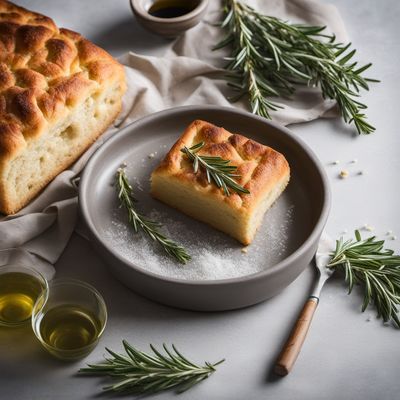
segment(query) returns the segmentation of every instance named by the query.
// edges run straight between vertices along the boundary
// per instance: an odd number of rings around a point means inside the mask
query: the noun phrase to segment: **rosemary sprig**
[[[180,150],[193,162],[194,173],[198,172],[200,166],[205,170],[208,182],[210,184],[212,180],[216,184],[218,188],[222,188],[225,195],[229,197],[230,193],[229,188],[238,193],[250,194],[250,192],[245,188],[236,182],[234,178],[240,177],[240,175],[233,173],[237,170],[237,166],[229,165],[230,160],[226,160],[220,157],[210,156],[203,156],[196,153],[203,148],[205,144],[204,142],[200,142],[189,148],[185,146]]]
[[[117,183],[118,197],[122,206],[125,208],[128,214],[128,220],[136,233],[141,229],[145,233],[154,241],[160,244],[168,255],[176,258],[179,262],[184,264],[190,260],[191,258],[184,248],[162,234],[159,230],[162,225],[155,221],[153,221],[138,213],[135,208],[134,204],[136,200],[133,195],[133,189],[129,182],[124,169],[120,167],[117,171]]]
[[[238,0],[225,0],[223,9],[225,17],[221,25],[228,33],[214,48],[231,47],[231,56],[227,65],[229,85],[238,91],[237,99],[248,94],[253,113],[271,119],[270,111],[283,107],[269,99],[274,96],[287,97],[294,93],[296,84],[320,87],[323,97],[336,100],[345,122],[355,124],[358,133],[370,134],[376,129],[367,122],[364,112],[367,106],[357,100],[360,89],[369,90],[368,82],[379,82],[373,79],[365,78],[361,74],[370,67],[371,63],[357,68],[357,62],[351,61],[356,51],[350,49],[350,43],[346,45],[335,42],[335,35],[330,36],[323,33],[325,27],[294,24],[270,16],[264,15]]]
[[[107,348],[105,349],[112,357],[105,357],[105,362],[98,364],[89,364],[87,368],[82,368],[79,372],[95,375],[106,375],[118,380],[117,382],[104,388],[104,390],[127,394],[149,394],[175,388],[179,394],[185,391],[207,378],[216,371],[216,366],[225,361],[223,360],[213,364],[206,362],[204,366],[200,366],[186,359],[172,344],[172,351],[164,344],[163,346],[165,353],[163,354],[156,349],[153,345],[150,345],[153,354],[147,354],[138,350],[129,344],[127,341],[123,340],[123,346],[126,354],[118,354]]]
[[[378,316],[386,322],[391,321],[400,329],[400,320],[398,314],[398,307],[400,304],[400,255],[394,255],[393,250],[383,249],[384,244],[384,240],[377,240],[374,236],[363,240],[360,235],[359,231],[355,231],[355,240],[350,239],[345,241],[342,237],[336,241],[336,248],[327,267],[342,270],[345,274],[345,279],[348,285],[350,295],[355,283],[363,284],[365,290],[362,311],[364,312],[367,307],[370,303],[374,303],[377,310]]]

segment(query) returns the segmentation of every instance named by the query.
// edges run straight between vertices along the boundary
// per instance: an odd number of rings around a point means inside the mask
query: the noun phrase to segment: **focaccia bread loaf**
[[[222,128],[201,120],[192,122],[168,153],[162,162],[153,172],[151,178],[151,192],[154,197],[196,219],[205,222],[235,238],[246,246],[252,241],[265,213],[279,196],[287,185],[290,177],[290,169],[288,163],[283,155],[273,149],[238,134],[233,134]],[[208,183],[205,171],[199,169],[197,173],[194,172],[192,163],[180,150],[185,146],[189,148],[200,142],[205,142],[204,147],[197,153],[200,155],[217,156],[231,161],[230,165],[238,166],[236,172],[240,177],[236,178],[238,183],[251,193],[247,194],[233,192],[228,196],[213,183]]]
[[[113,121],[121,110],[121,98],[126,89],[123,67],[106,52],[78,34],[66,29],[59,29],[50,18],[19,7],[7,1],[0,0],[0,212],[7,214],[15,213],[37,195],[53,178],[77,159]]]

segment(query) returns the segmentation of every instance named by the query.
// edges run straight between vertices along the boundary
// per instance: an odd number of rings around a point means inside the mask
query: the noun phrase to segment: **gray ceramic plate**
[[[79,196],[81,213],[89,229],[93,244],[108,262],[111,272],[126,285],[142,295],[162,303],[182,308],[211,311],[233,309],[255,304],[276,294],[288,285],[302,272],[313,256],[329,212],[330,194],[327,179],[322,166],[312,151],[298,138],[285,128],[257,116],[229,108],[198,106],[177,108],[150,115],[126,127],[102,146],[90,160],[81,179]],[[151,172],[190,122],[196,119],[202,119],[224,127],[233,132],[240,133],[276,149],[285,155],[291,167],[291,180],[287,189],[267,213],[254,241],[245,254],[239,243],[223,234],[174,210],[152,198],[149,194],[149,179]],[[133,185],[138,202],[137,206],[141,212],[163,222],[165,232],[188,249],[194,260],[185,266],[177,264],[143,236],[134,234],[128,225],[123,210],[119,208],[113,184],[117,168],[124,162],[128,164],[127,173]]]

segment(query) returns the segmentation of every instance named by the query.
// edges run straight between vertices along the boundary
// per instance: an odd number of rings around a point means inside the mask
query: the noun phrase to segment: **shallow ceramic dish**
[[[314,255],[329,212],[330,202],[330,193],[324,169],[312,151],[287,129],[264,119],[235,109],[207,106],[191,106],[167,110],[146,117],[126,127],[102,146],[90,160],[81,179],[79,197],[80,211],[89,229],[92,241],[95,247],[108,263],[111,271],[119,280],[139,294],[162,303],[182,308],[209,311],[233,309],[252,305],[275,295],[288,285],[303,271]],[[200,222],[195,221],[151,198],[149,194],[149,178],[151,172],[190,122],[196,119],[203,119],[271,146],[285,155],[291,167],[291,180],[289,186],[267,214],[259,231],[247,254],[242,253],[240,244]],[[114,185],[116,169],[124,162],[128,163],[127,174],[134,187],[139,209],[147,215],[157,210],[157,218],[163,222],[170,235],[190,248],[195,260],[185,266],[177,265],[140,235],[135,235],[129,230],[123,210],[119,209]],[[231,265],[230,259],[239,266],[229,272],[231,278],[220,279]],[[215,277],[209,276],[215,268]],[[206,269],[202,276],[201,267]]]
[[[149,12],[150,8],[155,4],[159,3],[174,4],[174,2],[169,2],[166,0],[130,0],[131,9],[136,18],[143,27],[152,32],[167,38],[174,38],[180,35],[186,31],[192,28],[200,22],[206,12],[208,4],[208,0],[186,0],[191,10],[183,15],[171,18],[163,18],[152,15]],[[177,4],[181,4],[178,1]]]

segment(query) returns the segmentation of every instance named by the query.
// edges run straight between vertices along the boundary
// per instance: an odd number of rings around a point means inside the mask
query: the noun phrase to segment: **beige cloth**
[[[222,60],[226,50],[211,52],[211,48],[222,36],[219,28],[212,25],[219,17],[220,1],[211,0],[208,12],[204,21],[171,44],[170,48],[164,57],[152,57],[129,53],[119,59],[126,67],[128,90],[124,98],[123,111],[116,125],[124,126],[147,114],[174,106],[210,104],[237,107],[248,109],[245,100],[231,105],[226,98],[228,89],[223,79]],[[111,127],[73,166],[59,175],[41,194],[37,199],[16,215],[3,219],[0,223],[0,264],[17,263],[34,266],[50,279],[54,274],[53,265],[62,253],[76,225],[77,217],[77,192],[74,182],[94,151],[116,132],[117,128]],[[326,25],[329,31],[335,33],[340,41],[346,42],[347,38],[343,23],[335,7],[331,5],[312,0],[253,0],[247,2],[267,14],[280,17],[295,22],[302,22],[315,25]],[[286,125],[291,123],[308,121],[325,115],[335,104],[331,101],[324,101],[319,93],[311,89],[304,89],[297,94],[294,100],[290,102],[278,99],[278,103],[285,105],[285,109],[273,114],[274,120]]]

